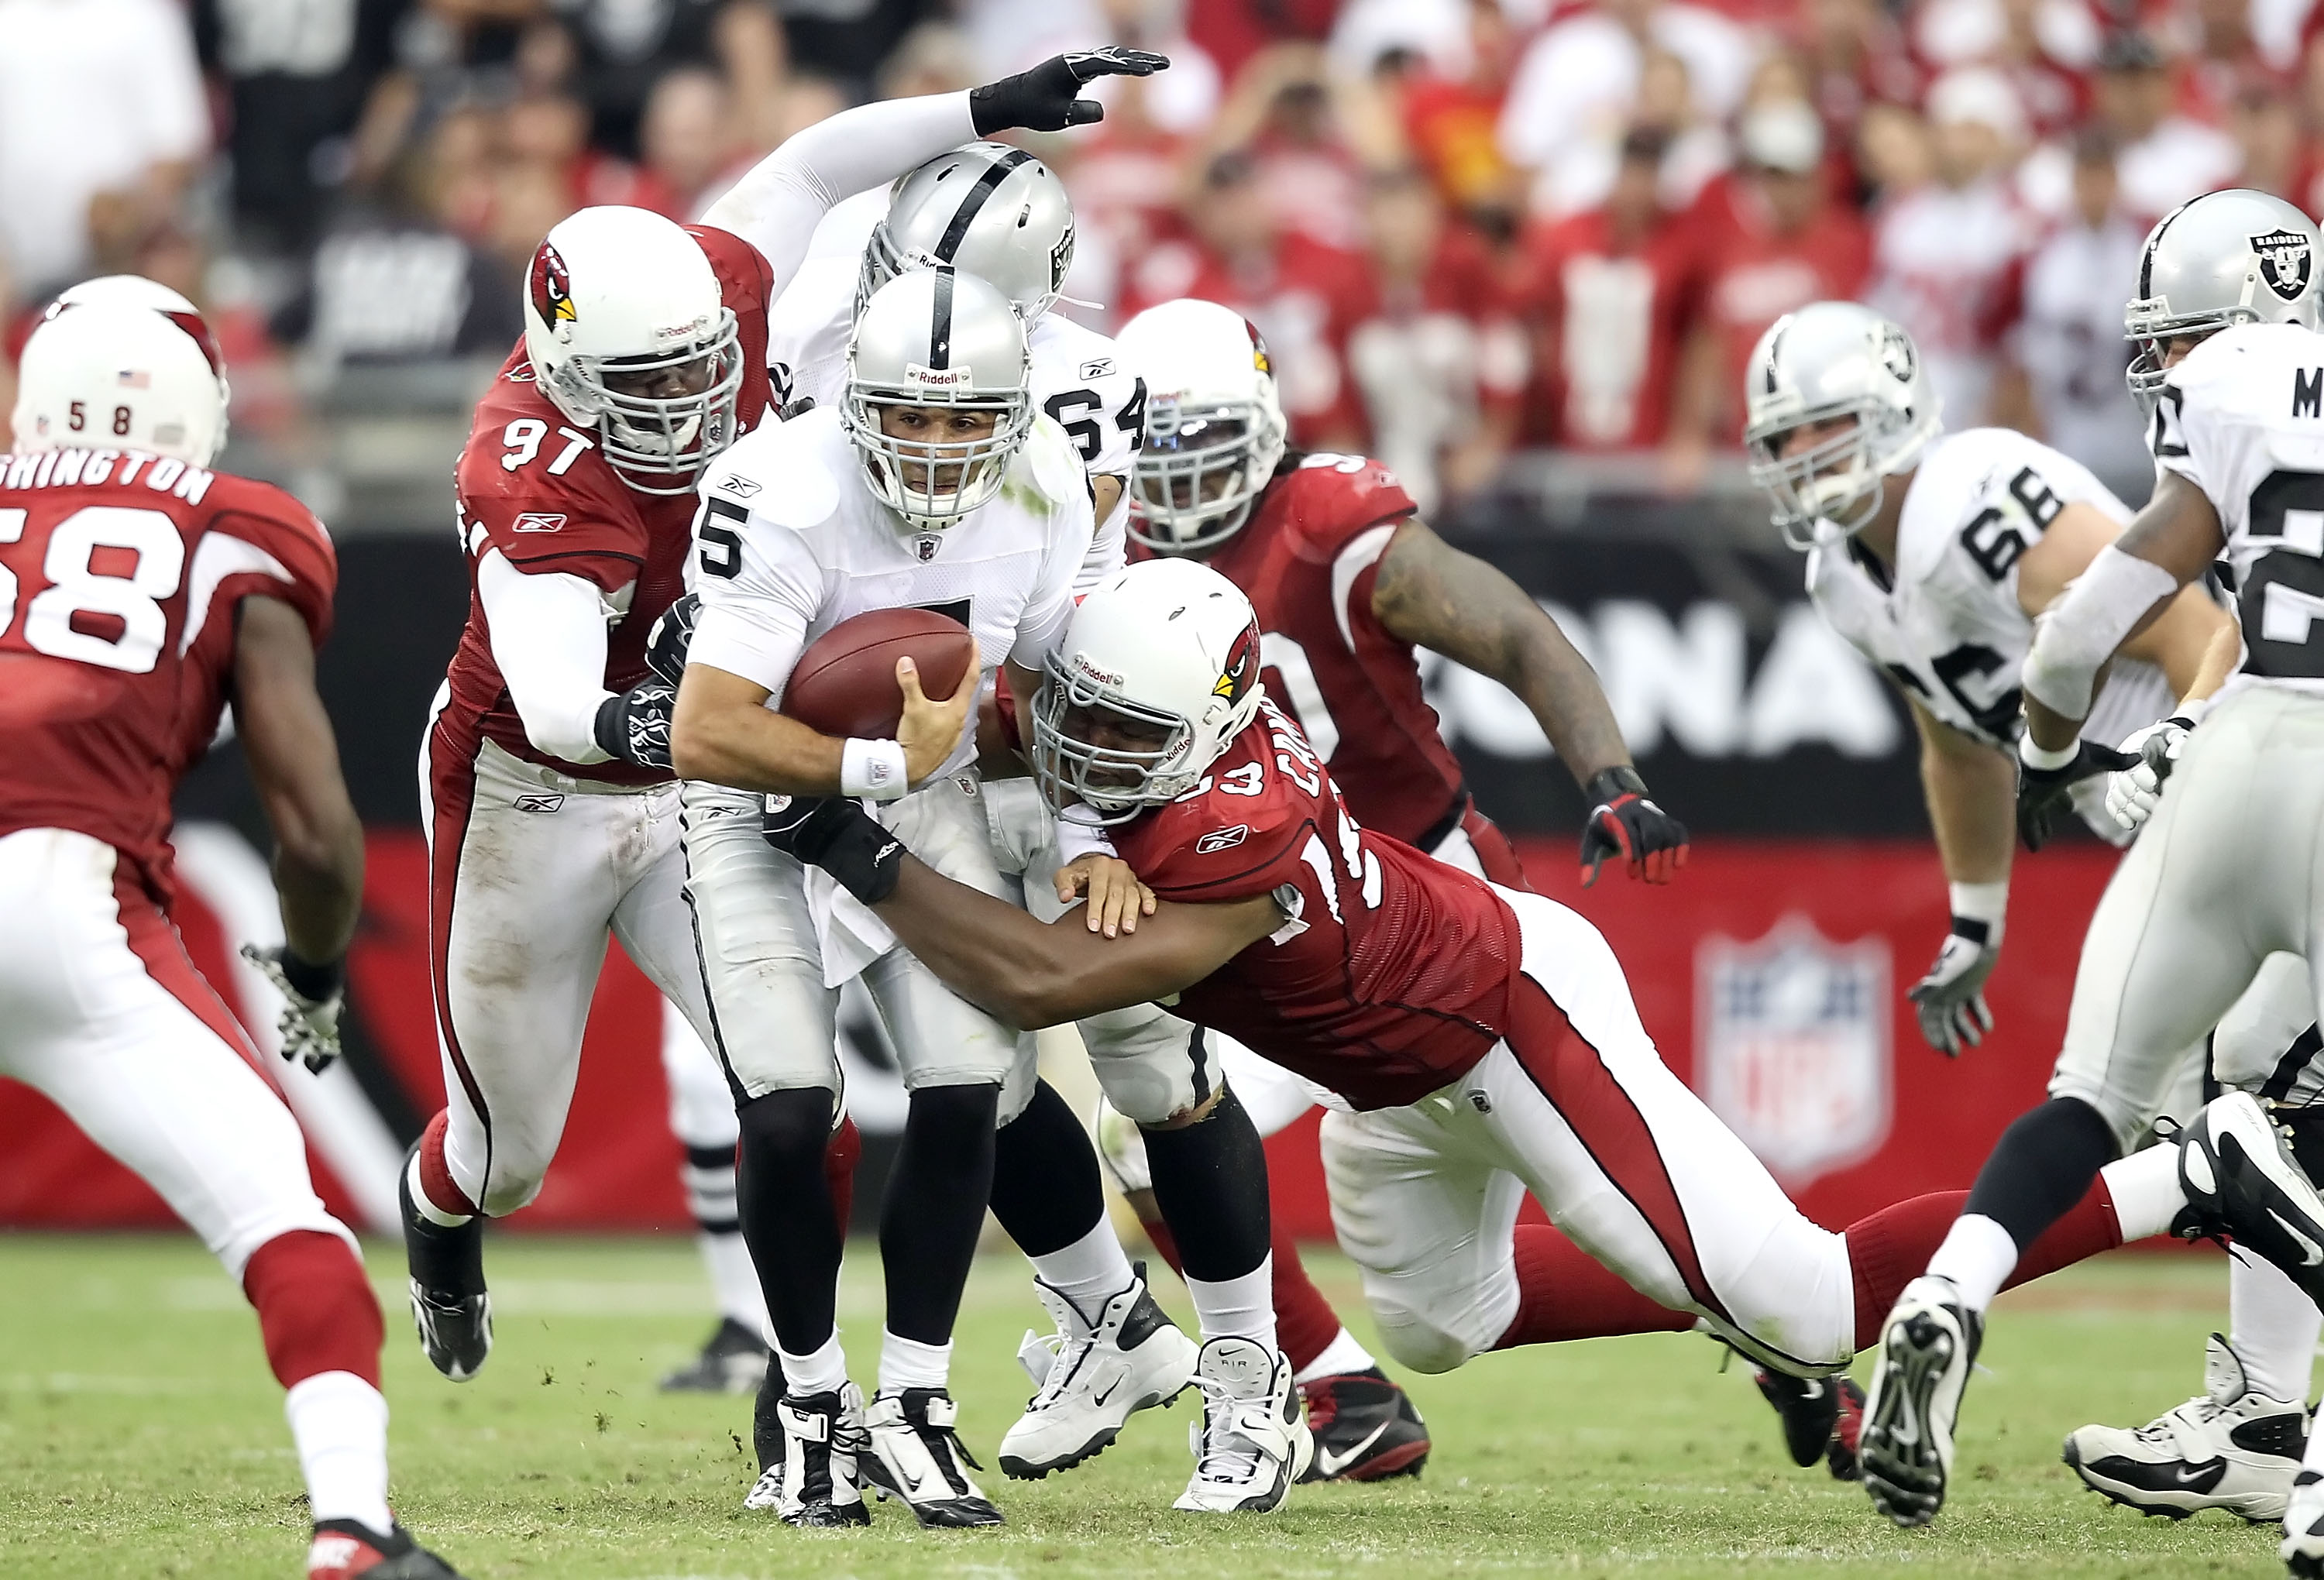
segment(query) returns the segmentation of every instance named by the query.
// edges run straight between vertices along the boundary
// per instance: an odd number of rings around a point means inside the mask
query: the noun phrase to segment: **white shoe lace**
[[[1191,1429],[1198,1480],[1240,1484],[1252,1480],[1265,1450],[1241,1428],[1240,1417],[1242,1406],[1265,1402],[1238,1397],[1223,1382],[1196,1374],[1190,1382],[1204,1394],[1204,1417],[1201,1425]]]
[[[1074,1337],[1062,1331],[1038,1336],[1028,1331],[1018,1355],[1028,1373],[1040,1386],[1027,1408],[1027,1414],[1036,1414],[1055,1405],[1063,1399],[1081,1372],[1083,1361],[1094,1344],[1094,1336]],[[1039,1352],[1047,1352],[1039,1361],[1031,1357]]]

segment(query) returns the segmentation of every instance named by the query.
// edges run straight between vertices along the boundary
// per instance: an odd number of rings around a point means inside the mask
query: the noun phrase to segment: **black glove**
[[[2018,758],[2016,815],[2019,835],[2028,851],[2039,851],[2049,840],[2058,811],[2068,804],[2073,786],[2084,779],[2135,767],[2141,758],[2081,739],[2073,760],[2056,769],[2036,769]]]
[[[312,1072],[320,1073],[337,1059],[342,1050],[338,1024],[344,1001],[345,960],[319,965],[299,959],[283,946],[263,949],[246,942],[240,946],[239,953],[268,979],[286,1003],[277,1021],[281,1052],[285,1061],[299,1060]]]
[[[1096,101],[1079,97],[1082,87],[1098,77],[1113,75],[1147,77],[1169,66],[1166,56],[1116,45],[1054,57],[1028,71],[970,90],[973,125],[979,138],[1013,128],[1048,132],[1097,123],[1103,118],[1103,109]]]
[[[657,619],[649,632],[644,657],[649,667],[656,676],[674,687],[682,682],[687,654],[700,612],[699,594],[686,592]]]
[[[592,730],[598,748],[612,758],[639,767],[669,770],[672,767],[670,736],[676,686],[658,677],[640,682],[625,692],[608,696],[600,706]]]
[[[1626,765],[1602,771],[1591,780],[1585,792],[1594,804],[1588,816],[1580,850],[1583,886],[1594,885],[1603,860],[1618,855],[1633,876],[1655,884],[1666,884],[1687,859],[1689,846],[1686,828],[1648,798],[1646,785],[1633,766]]]
[[[906,850],[901,841],[862,808],[858,801],[839,797],[795,797],[771,795],[765,797],[761,831],[769,844],[825,871],[863,905],[872,905],[890,896],[898,882]]]

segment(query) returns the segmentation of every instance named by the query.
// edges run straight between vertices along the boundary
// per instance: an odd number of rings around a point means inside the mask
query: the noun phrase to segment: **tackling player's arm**
[[[1391,637],[1436,652],[1502,684],[1524,702],[1593,805],[1583,849],[1584,873],[1594,881],[1598,859],[1618,853],[1636,875],[1664,883],[1686,861],[1685,828],[1650,801],[1595,673],[1546,613],[1503,572],[1448,545],[1422,522],[1411,519],[1399,527],[1379,562],[1371,593],[1371,611]]]
[[[2122,656],[2152,663],[2163,670],[2179,701],[2194,702],[2209,698],[2232,671],[2240,650],[2233,619],[2197,585],[2188,585],[2143,629],[2122,644]],[[2118,535],[2114,522],[2094,507],[2078,501],[2065,506],[2017,562],[2019,603],[2029,616],[2037,617],[2052,606]]]

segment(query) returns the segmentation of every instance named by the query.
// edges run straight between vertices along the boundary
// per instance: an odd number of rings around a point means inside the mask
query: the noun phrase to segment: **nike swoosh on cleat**
[[[1336,1476],[1362,1456],[1385,1432],[1390,1423],[1383,1422],[1345,1453],[1337,1455],[1319,1447],[1316,1456],[1317,1469],[1321,1479],[1330,1479]]]
[[[1107,1385],[1104,1391],[1093,1396],[1092,1403],[1094,1407],[1102,1408],[1118,1390],[1122,1379],[1119,1376]]]
[[[2268,1215],[2279,1227],[2300,1245],[2303,1253],[2302,1266],[2315,1266],[2324,1263],[2324,1248],[2319,1248],[2316,1242],[2291,1224],[2272,1208],[2268,1208]]]

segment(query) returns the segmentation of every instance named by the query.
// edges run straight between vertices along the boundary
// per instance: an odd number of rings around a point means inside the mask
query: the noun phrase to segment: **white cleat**
[[[1037,1292],[1056,1324],[1057,1333],[1045,1339],[1028,1331],[1019,1356],[1039,1390],[1001,1443],[998,1461],[1005,1475],[1033,1480],[1078,1465],[1111,1446],[1131,1413],[1174,1400],[1192,1381],[1200,1347],[1165,1315],[1149,1293],[1141,1271],[1130,1285],[1108,1299],[1093,1323],[1062,1293],[1036,1279]]]
[[[2284,1519],[2285,1536],[2279,1553],[2294,1580],[2324,1580],[2324,1478],[2316,1470],[2301,1469],[2292,1489]]]
[[[2062,1457],[2088,1486],[2114,1502],[2148,1514],[2181,1519],[2208,1509],[2223,1509],[2255,1524],[2283,1520],[2305,1444],[2307,1415],[2303,1403],[2273,1399],[2250,1388],[2241,1359],[2226,1338],[2214,1333],[2207,1346],[2206,1392],[2135,1430],[2098,1425],[2085,1426],[2066,1438]]]
[[[773,1510],[788,1525],[814,1528],[869,1524],[871,1517],[859,1488],[859,1460],[868,1446],[864,1402],[859,1387],[851,1381],[838,1391],[798,1397],[784,1395],[775,1408],[784,1438],[782,1457],[768,1466],[745,1499],[744,1507],[753,1511]]]
[[[957,1406],[945,1389],[914,1388],[876,1395],[865,1414],[871,1446],[858,1459],[862,1483],[883,1497],[900,1498],[921,1526],[949,1528],[1001,1525],[1003,1518],[967,1474],[970,1468],[978,1468],[956,1434]]]
[[[1954,1456],[1954,1434],[1961,1396],[1981,1338],[1982,1322],[1961,1305],[1958,1290],[1950,1279],[1923,1275],[1906,1285],[1880,1333],[1878,1357],[1867,1394],[1859,1455],[1863,1484],[1876,1507],[1901,1528],[1929,1524],[1942,1506]]]
[[[2180,1181],[2202,1231],[2229,1235],[2238,1245],[2274,1264],[2313,1300],[2324,1304],[2324,1199],[2297,1163],[2282,1136],[2255,1097],[2241,1091],[2227,1093],[2206,1105],[2185,1131],[2180,1151]]]
[[[1197,1461],[1192,1480],[1173,1506],[1178,1510],[1204,1512],[1271,1512],[1281,1505],[1291,1485],[1305,1474],[1313,1460],[1314,1447],[1287,1358],[1242,1337],[1213,1337],[1202,1346],[1193,1381],[1204,1395],[1204,1421],[1190,1429],[1190,1446]]]

